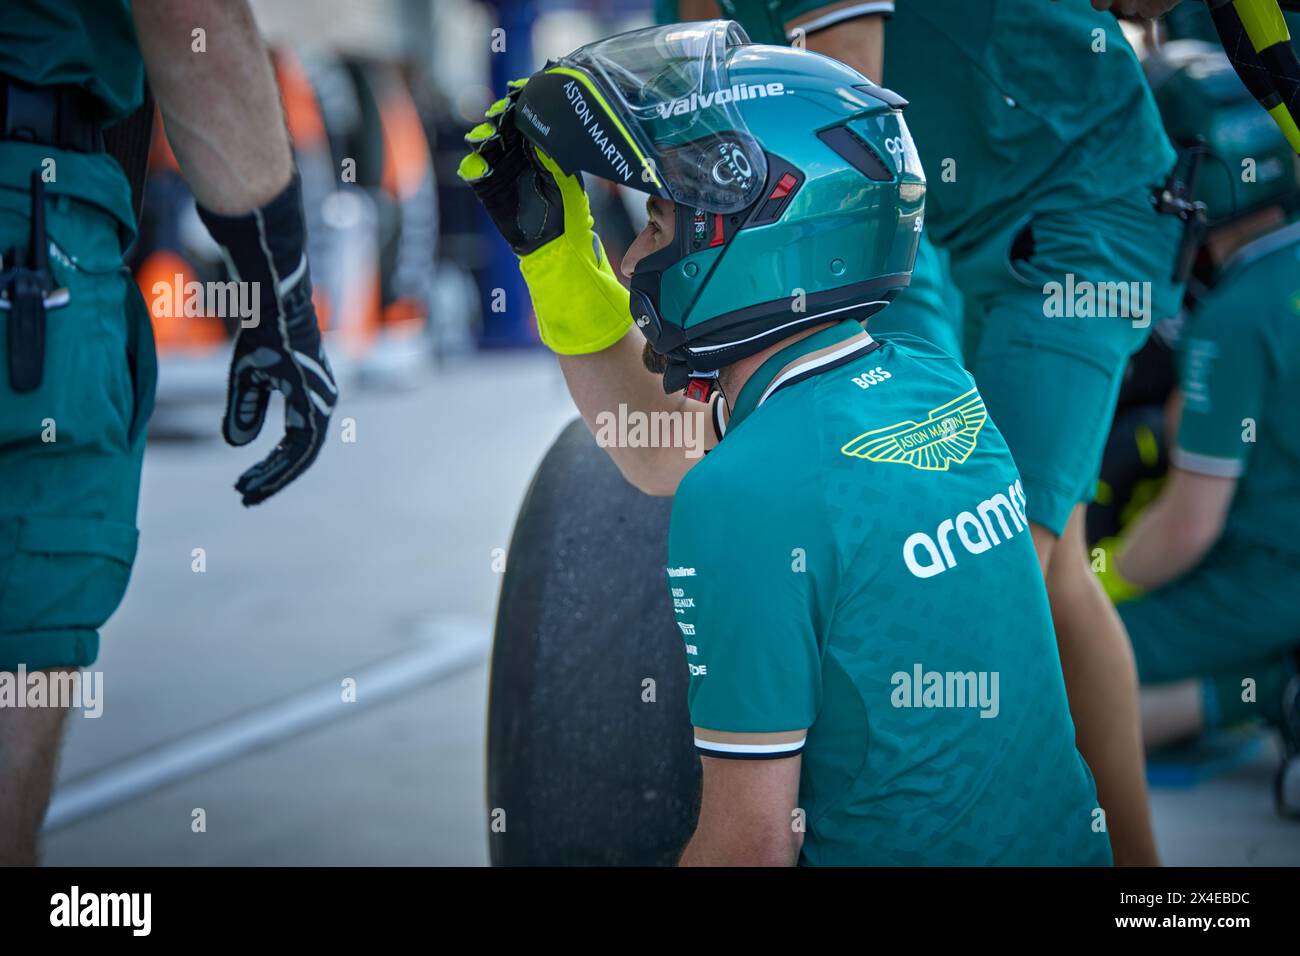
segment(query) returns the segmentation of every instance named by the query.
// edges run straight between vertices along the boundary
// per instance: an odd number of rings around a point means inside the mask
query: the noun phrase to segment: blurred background
[[[492,619],[514,517],[537,462],[574,412],[553,358],[539,344],[516,261],[455,175],[463,137],[506,82],[589,40],[651,23],[650,0],[255,0],[255,9],[271,45],[303,182],[317,310],[343,394],[334,421],[355,439],[329,443],[318,465],[269,505],[246,511],[231,487],[239,473],[270,450],[277,428],[246,449],[228,449],[218,437],[232,329],[220,317],[154,310],[161,374],[140,507],[140,551],[128,596],[102,635],[103,716],[73,719],[44,839],[48,864],[483,864],[488,861],[483,748]],[[1210,766],[1153,770],[1155,823],[1166,863],[1240,865],[1300,861],[1300,828],[1275,816],[1271,791],[1278,741],[1264,732],[1246,731]],[[154,282],[219,279],[222,266],[158,127],[139,238],[130,260],[148,302]],[[642,197],[589,181],[595,217],[615,263],[640,224]],[[351,679],[356,701],[339,706]]]

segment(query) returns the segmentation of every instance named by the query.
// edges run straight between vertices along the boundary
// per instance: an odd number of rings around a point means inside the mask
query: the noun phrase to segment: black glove
[[[544,166],[535,149],[516,128],[514,113],[526,80],[510,81],[508,95],[492,104],[482,122],[464,137],[474,151],[464,158],[457,174],[469,184],[501,233],[518,257],[526,256],[565,232],[563,195],[553,172]]]
[[[284,191],[265,206],[243,216],[224,216],[199,207],[198,214],[221,249],[235,282],[256,283],[252,299],[260,310],[253,319],[243,320],[235,338],[222,434],[230,445],[241,446],[255,439],[263,426],[271,391],[279,391],[285,399],[285,436],[265,459],[243,473],[235,486],[246,506],[262,502],[311,466],[325,441],[329,419],[337,399],[337,388],[325,354],[311,296],[310,276],[305,253],[305,230],[299,179],[296,174]]]
[[[525,80],[511,82],[508,95],[490,106],[483,121],[464,137],[474,150],[461,161],[457,174],[468,183],[520,260],[520,269],[528,285],[541,341],[560,355],[590,354],[608,347],[625,335],[632,322],[627,291],[618,280],[593,229],[594,225],[580,176],[564,174],[555,162],[528,142],[516,128],[514,114]]]

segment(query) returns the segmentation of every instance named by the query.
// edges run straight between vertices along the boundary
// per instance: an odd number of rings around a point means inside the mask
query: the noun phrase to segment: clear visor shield
[[[530,79],[521,97],[518,127],[569,173],[581,170],[690,207],[721,213],[739,212],[758,198],[767,175],[766,158],[744,122],[739,105],[749,98],[772,95],[766,87],[730,83],[727,65],[728,50],[749,40],[735,22],[721,20],[656,27],[626,33],[582,47]]]

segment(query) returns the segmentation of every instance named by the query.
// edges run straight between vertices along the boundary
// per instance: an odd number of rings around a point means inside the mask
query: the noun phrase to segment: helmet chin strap
[[[691,370],[686,362],[671,356],[666,356],[666,366],[663,375],[664,394],[673,394],[684,390],[687,398],[707,403],[715,391],[720,391],[720,371],[700,372]]]
[[[667,364],[664,372],[663,381],[665,394],[672,394],[685,390],[687,397],[702,402],[707,402],[718,385],[719,371],[704,372],[692,371],[686,362],[672,356],[666,356]]]
[[[719,389],[719,371],[703,373],[697,372],[689,374],[686,390],[686,397],[700,402],[707,402],[715,390]]]

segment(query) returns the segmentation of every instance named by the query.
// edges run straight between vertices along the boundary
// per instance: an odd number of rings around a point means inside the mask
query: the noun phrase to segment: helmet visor
[[[720,20],[655,27],[622,34],[584,46],[532,77],[521,95],[517,125],[529,139],[549,154],[567,172],[584,171],[687,206],[719,213],[739,212],[758,198],[768,173],[765,156],[744,122],[739,104],[748,99],[784,93],[779,84],[731,84],[727,63],[729,50],[749,42],[743,30],[735,22]]]

